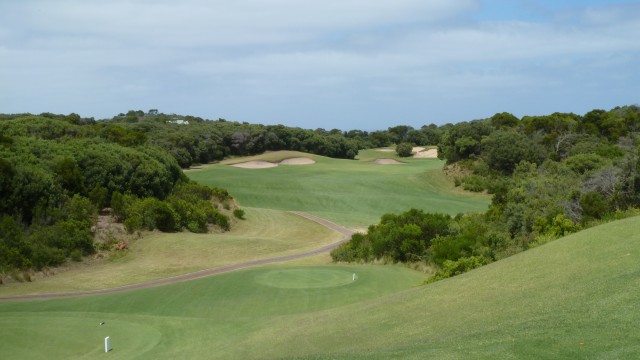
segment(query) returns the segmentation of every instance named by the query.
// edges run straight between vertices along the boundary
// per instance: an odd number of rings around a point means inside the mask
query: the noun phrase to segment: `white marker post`
[[[105,353],[109,352],[111,350],[110,341],[110,337],[108,336],[106,337],[105,337],[104,341]]]
[[[357,274],[353,273],[352,281],[355,281],[356,277],[356,275]]]

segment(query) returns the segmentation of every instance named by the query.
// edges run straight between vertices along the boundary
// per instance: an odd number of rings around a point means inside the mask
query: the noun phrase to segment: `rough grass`
[[[453,278],[422,287],[411,287],[423,276],[405,268],[383,266],[346,266],[296,267],[272,266],[141,291],[85,298],[16,303],[0,303],[0,359],[92,357],[101,346],[102,336],[112,336],[114,344],[113,358],[218,358],[231,359],[272,358],[391,359],[395,358],[476,359],[640,359],[639,301],[640,296],[640,218],[636,217],[595,227]],[[348,274],[358,273],[358,281],[343,285],[340,273]],[[100,319],[116,325],[98,333],[94,328]],[[324,282],[324,287],[305,286],[304,278]],[[127,322],[140,330],[127,332],[122,322]],[[14,331],[33,336],[14,336]]]
[[[189,177],[202,183],[225,188],[244,206],[284,210],[305,211],[346,226],[362,228],[378,222],[382,214],[403,212],[411,208],[418,208],[427,211],[455,214],[462,212],[485,211],[489,203],[489,196],[466,193],[456,190],[442,172],[443,162],[436,159],[401,159],[405,165],[378,165],[372,162],[375,152],[386,158],[395,156],[370,150],[361,152],[362,160],[350,160],[334,159],[296,152],[276,152],[245,158],[235,158],[232,162],[256,160],[276,161],[293,157],[310,157],[317,162],[312,165],[255,169],[241,169],[226,165],[230,162],[208,166],[200,170],[187,172]]]
[[[297,253],[316,248],[340,240],[341,235],[313,222],[294,214],[273,210],[246,208],[246,219],[237,223],[231,232],[221,233],[195,234],[187,232],[177,233],[151,233],[132,243],[129,250],[121,256],[87,265],[80,265],[51,277],[41,278],[31,283],[18,283],[2,285],[0,295],[60,292],[109,288],[174,276],[199,270],[263,258]]]

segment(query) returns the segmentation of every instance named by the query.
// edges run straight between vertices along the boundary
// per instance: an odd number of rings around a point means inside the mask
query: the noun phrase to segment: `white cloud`
[[[314,108],[313,98],[331,105],[321,107],[322,111],[352,108],[350,119],[359,109],[367,119],[400,112],[408,118],[425,111],[423,102],[432,104],[432,112],[456,111],[462,115],[462,109],[449,106],[458,99],[482,98],[486,104],[475,103],[478,109],[490,106],[502,112],[501,103],[522,104],[515,96],[547,99],[552,89],[575,88],[575,98],[557,96],[578,104],[581,78],[588,78],[593,89],[601,82],[613,83],[628,94],[637,94],[640,43],[635,39],[640,32],[640,7],[635,5],[562,10],[543,20],[512,19],[470,20],[481,1],[409,0],[342,0],[318,1],[272,0],[209,1],[201,0],[169,1],[28,0],[12,3],[0,2],[0,83],[16,85],[0,89],[0,106],[24,107],[19,111],[30,111],[34,93],[43,104],[45,95],[56,94],[47,103],[81,112],[77,107],[85,94],[100,98],[105,117],[130,108],[170,106],[188,113],[211,112],[210,117],[216,118],[215,106],[248,121],[261,121],[264,114],[287,113],[291,119],[306,117],[307,108]],[[616,106],[629,101],[634,95],[625,95]],[[599,104],[583,104],[587,107],[607,107]],[[242,107],[243,102],[253,103],[252,107]],[[85,101],[95,107],[97,101]],[[24,84],[38,84],[38,89]],[[85,112],[95,111],[87,105]]]

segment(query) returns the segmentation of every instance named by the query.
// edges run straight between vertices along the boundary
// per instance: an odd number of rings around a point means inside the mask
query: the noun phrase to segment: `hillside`
[[[0,303],[0,355],[3,359],[32,358],[73,358],[99,355],[101,339],[109,334],[114,340],[113,358],[171,358],[177,356],[192,358],[357,358],[518,359],[599,358],[631,359],[640,357],[637,305],[640,267],[640,218],[636,217],[605,224],[567,237],[456,277],[425,286],[409,288],[417,279],[415,273],[397,268],[355,265],[302,267],[272,266],[157,288],[105,296],[45,301]],[[345,282],[340,278],[353,272],[359,275],[355,282]],[[35,339],[39,347],[28,346]]]
[[[598,226],[448,280],[369,302],[279,322],[254,338],[257,348],[273,348],[273,357],[285,353],[301,356],[312,354],[324,354],[331,358],[429,358],[542,359],[637,359],[640,355],[640,330],[636,327],[640,317],[637,307],[640,290],[640,218],[636,217]],[[268,345],[259,343],[277,332],[281,341]],[[291,349],[293,343],[305,345]]]

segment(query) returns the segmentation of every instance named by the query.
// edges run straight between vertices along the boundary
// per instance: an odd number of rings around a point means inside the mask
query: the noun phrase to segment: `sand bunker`
[[[243,163],[231,164],[230,166],[247,169],[260,169],[276,167],[280,165],[308,165],[313,164],[316,162],[309,158],[304,158],[292,158],[283,160],[279,163],[275,163],[261,160],[244,162]]]
[[[258,169],[269,168],[279,166],[277,165],[279,164],[270,162],[264,161],[248,161],[250,162],[245,162],[241,163],[233,164],[231,166],[240,168],[251,169]]]
[[[376,164],[383,165],[387,165],[404,164],[394,159],[377,159],[373,162]]]
[[[306,165],[315,164],[315,161],[309,158],[299,157],[301,158],[292,158],[283,160],[278,164],[281,165]]]
[[[422,149],[422,150],[415,152],[416,153],[412,156],[415,158],[437,158],[438,156],[438,154],[437,149],[430,149],[426,150]]]

